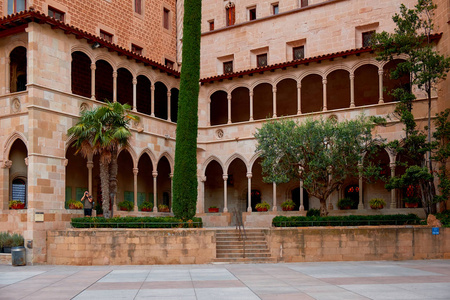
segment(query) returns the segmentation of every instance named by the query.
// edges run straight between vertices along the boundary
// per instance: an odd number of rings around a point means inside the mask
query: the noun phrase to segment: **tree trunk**
[[[102,204],[103,214],[105,218],[110,218],[110,205],[109,184],[109,164],[104,162],[100,157],[100,177],[102,193]]]
[[[109,173],[110,179],[109,177],[110,187],[109,185],[111,196],[111,201],[116,201],[117,187],[117,177],[118,169],[117,154],[117,150],[113,150],[111,154],[111,161],[109,167]],[[112,203],[112,207],[114,207],[114,203]],[[111,216],[113,216],[113,212],[111,212]]]
[[[326,199],[320,199],[320,215],[321,217],[329,215],[328,214],[328,213],[326,205]]]

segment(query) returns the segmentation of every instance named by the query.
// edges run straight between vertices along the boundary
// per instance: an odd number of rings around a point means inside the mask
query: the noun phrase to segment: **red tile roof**
[[[120,56],[125,56],[129,59],[133,59],[139,63],[143,63],[147,66],[150,66],[154,69],[158,69],[162,72],[166,73],[170,76],[179,77],[180,73],[162,64],[117,45],[106,41],[99,37],[82,30],[76,27],[72,26],[48,16],[38,11],[31,9],[0,18],[0,38],[21,32],[25,30],[29,23],[34,22],[41,24],[49,24],[52,29],[60,29],[66,34],[71,34],[75,35],[77,39],[86,39],[89,44],[97,42],[103,47],[107,48],[111,52],[115,52]]]

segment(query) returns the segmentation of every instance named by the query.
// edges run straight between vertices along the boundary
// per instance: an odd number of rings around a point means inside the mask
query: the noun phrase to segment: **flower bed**
[[[279,216],[275,217],[272,221],[272,225],[275,227],[300,227],[323,226],[353,226],[376,225],[421,225],[421,220],[416,214],[410,214],[406,215],[398,214],[396,215],[381,215],[359,216],[351,215],[353,216],[335,216],[323,217],[311,216],[313,217],[295,216],[291,217]]]
[[[202,218],[194,218],[186,222],[183,221],[174,217],[116,217],[108,219],[101,217],[85,217],[83,218],[72,218],[71,225],[75,228],[177,228],[175,227],[184,228],[202,228]]]

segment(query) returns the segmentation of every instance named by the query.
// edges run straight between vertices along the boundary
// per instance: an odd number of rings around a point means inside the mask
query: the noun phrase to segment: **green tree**
[[[129,127],[130,120],[138,121],[139,117],[126,113],[131,107],[127,104],[123,105],[117,102],[113,103],[106,101],[106,105],[82,112],[80,119],[73,127],[69,128],[67,133],[69,138],[73,137],[77,138],[73,146],[77,148],[76,153],[80,152],[84,156],[100,154],[100,176],[102,195],[102,205],[104,216],[107,218],[111,217],[110,206],[110,195],[114,198],[117,192],[117,171],[118,173],[117,160],[118,150],[123,147],[128,145],[131,134]]]
[[[255,134],[258,143],[256,151],[261,151],[263,173],[268,175],[263,179],[267,182],[283,183],[292,180],[303,180],[303,185],[309,195],[319,199],[321,216],[328,215],[326,201],[330,194],[339,189],[348,177],[359,176],[372,177],[379,173],[379,168],[374,165],[368,156],[376,150],[371,132],[374,126],[373,122],[362,116],[354,120],[348,120],[338,123],[335,119],[317,120],[307,119],[304,123],[300,124],[291,120],[273,121],[266,122]],[[360,164],[363,160],[364,152],[366,164],[363,169]]]
[[[192,219],[196,212],[197,192],[197,141],[198,119],[198,104],[200,69],[201,0],[185,0],[184,5],[183,36],[182,63],[179,100],[177,129],[176,136],[175,163],[173,183],[173,211],[176,217],[186,220]]]
[[[373,48],[377,51],[378,59],[388,61],[400,55],[406,55],[406,60],[398,64],[397,68],[391,73],[391,78],[397,79],[408,73],[411,84],[408,89],[398,88],[390,92],[398,102],[395,109],[394,114],[404,124],[405,136],[401,143],[397,140],[388,145],[395,150],[410,161],[415,161],[415,165],[405,165],[407,169],[404,175],[393,178],[387,186],[389,188],[403,188],[409,185],[419,185],[423,206],[427,214],[435,212],[436,191],[434,184],[433,160],[432,151],[436,149],[437,144],[431,141],[431,95],[438,82],[445,79],[450,68],[450,58],[446,58],[435,50],[435,43],[431,40],[434,27],[433,18],[436,7],[431,0],[418,0],[418,4],[409,10],[403,3],[400,7],[400,13],[393,16],[396,27],[394,33],[383,32],[375,35],[372,40]],[[412,92],[412,84],[426,92],[428,100],[428,119],[427,134],[418,129],[412,112],[415,96]]]

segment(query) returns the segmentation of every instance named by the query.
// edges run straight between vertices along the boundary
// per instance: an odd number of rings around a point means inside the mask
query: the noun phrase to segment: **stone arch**
[[[146,70],[138,70],[140,71],[136,72],[136,77],[140,76],[144,76],[147,77],[148,80],[152,82],[156,82],[154,80],[154,76],[149,72]]]
[[[222,169],[222,173],[224,173],[225,168],[223,163],[222,162],[217,156],[213,155],[206,159],[202,165],[202,170],[201,168],[202,173],[202,177],[206,176],[206,174],[205,172],[207,167],[211,161],[215,161],[220,165]]]
[[[232,123],[249,121],[250,117],[250,90],[245,87],[237,87],[231,91],[231,119]]]
[[[72,94],[74,94],[89,98],[91,97],[92,89],[92,73],[91,69],[92,61],[91,57],[83,51],[73,51],[71,54],[71,90]]]
[[[370,105],[378,104],[379,98],[379,67],[375,64],[369,64],[359,64],[359,67],[354,70],[354,100],[355,106],[359,106]]]
[[[80,44],[78,45],[73,45],[71,48],[71,54],[73,54],[75,52],[81,52],[83,53],[90,58],[92,64],[95,60],[95,57],[91,54],[93,54],[89,46],[85,44]]]
[[[170,171],[173,175],[174,165],[174,161],[172,157],[169,153],[165,151],[165,152],[162,153],[159,157],[157,161],[158,162],[160,161],[162,157],[166,157],[167,161],[168,160],[170,168]]]
[[[301,93],[301,113],[308,113],[321,111],[323,108],[323,79],[322,75],[312,72],[308,72],[308,74],[301,78],[301,86],[302,84]]]
[[[11,53],[15,48],[19,47],[23,47],[27,49],[28,51],[28,44],[21,40],[14,40],[10,42],[5,46],[5,57],[9,57]]]
[[[326,78],[325,74],[323,72],[316,70],[313,70],[302,73],[298,78],[298,82],[300,82],[301,83],[304,78],[310,75],[317,75],[321,77],[322,79]]]
[[[132,108],[133,104],[133,79],[135,78],[132,72],[129,71],[129,68],[119,67],[117,70],[117,77],[116,90],[117,102],[121,103],[122,104],[129,104]]]
[[[272,89],[274,87],[274,83],[272,81],[261,79],[260,79],[256,81],[251,84],[249,88],[250,88],[251,91],[255,91],[253,90],[258,86],[262,84],[267,84],[271,85]]]
[[[161,81],[158,81],[154,83],[155,89],[153,102],[154,100],[154,112],[153,112],[155,117],[166,120],[168,119],[168,105],[167,92],[169,91],[168,87],[165,83]]]
[[[117,158],[119,156],[122,151],[127,150],[130,155],[132,159],[133,164],[133,168],[136,168],[137,166],[137,162],[138,160],[137,155],[133,148],[129,147],[130,146],[125,146],[120,148],[117,154]]]
[[[8,160],[8,159],[10,152],[12,146],[17,139],[20,139],[25,145],[28,152],[28,144],[27,139],[23,133],[16,131],[15,131],[5,140],[3,149],[3,156],[4,160]]]
[[[131,68],[128,62],[121,62],[118,64],[117,65],[116,69],[118,70],[122,68],[128,70],[131,74],[133,77],[133,78],[137,77],[136,72],[135,70]]]
[[[257,81],[258,85],[253,85],[253,116],[255,120],[259,120],[272,117],[274,108],[273,107],[273,91],[274,87],[273,84],[266,81]]]
[[[257,159],[261,157],[262,151],[259,151],[257,152],[253,155],[249,161],[248,166],[249,170],[252,170],[253,166]]]
[[[157,163],[156,157],[150,149],[146,148],[138,155],[137,161],[139,161],[141,157],[145,154],[147,154],[149,157],[151,161],[153,168],[152,172],[153,171],[156,171],[156,161]]]
[[[350,86],[351,88],[350,76],[350,72],[349,68],[333,67],[326,73],[327,83],[326,87],[327,91],[327,109],[330,110],[346,108],[350,108],[351,98],[351,93]]]
[[[117,71],[117,68],[116,63],[113,58],[109,55],[108,55],[101,53],[97,55],[96,55],[92,61],[92,62],[97,63],[97,61],[101,60],[105,61],[110,64],[113,69],[113,71]]]
[[[223,90],[217,90],[209,97],[210,105],[210,110],[209,114],[210,122],[211,126],[217,125],[226,124],[228,120],[228,93]]]
[[[337,65],[329,68],[323,73],[325,78],[328,77],[329,74],[335,71],[341,70],[345,70],[346,71],[350,74],[353,72],[351,68],[345,65]]]
[[[108,60],[99,59],[95,61],[96,66],[95,75],[95,95],[97,100],[102,101],[106,99],[112,102],[114,93],[113,88],[114,90],[113,79],[113,75],[115,71],[114,67]]]
[[[273,82],[275,86],[277,86],[279,82],[280,82],[286,79],[290,79],[295,80],[298,84],[299,80],[298,82],[298,77],[294,76],[292,75],[294,74],[287,74],[276,78]]]
[[[235,89],[243,87],[244,88],[250,89],[248,90],[250,91],[252,90],[251,85],[250,85],[246,83],[241,83],[239,84],[235,84],[229,87],[226,91],[231,94]]]
[[[368,58],[366,59],[359,60],[353,65],[352,65],[351,69],[353,73],[360,67],[366,65],[371,65],[375,66],[380,69],[384,63],[385,62],[379,62],[373,59]]]
[[[155,77],[153,82],[156,84],[158,82],[159,82],[165,85],[168,90],[170,85],[171,87],[171,85],[167,79],[163,77],[159,76],[157,76]]]
[[[298,80],[288,77],[279,81],[276,85],[277,92],[276,93],[276,102],[277,107],[276,109],[278,117],[284,116],[295,115],[297,114],[297,104],[298,90],[297,88],[298,84]]]
[[[230,158],[228,158],[224,165],[226,170],[228,171],[230,164],[237,158],[241,159],[245,165],[247,169],[247,173],[249,169],[248,167],[248,163],[246,159],[242,155],[238,153],[234,153]]]
[[[28,53],[27,48],[23,46],[17,46],[10,52],[8,57],[9,61],[9,68],[7,76],[9,77],[9,86],[6,87],[11,93],[15,92],[26,91],[27,87],[25,86],[27,85],[28,59],[27,57]]]

